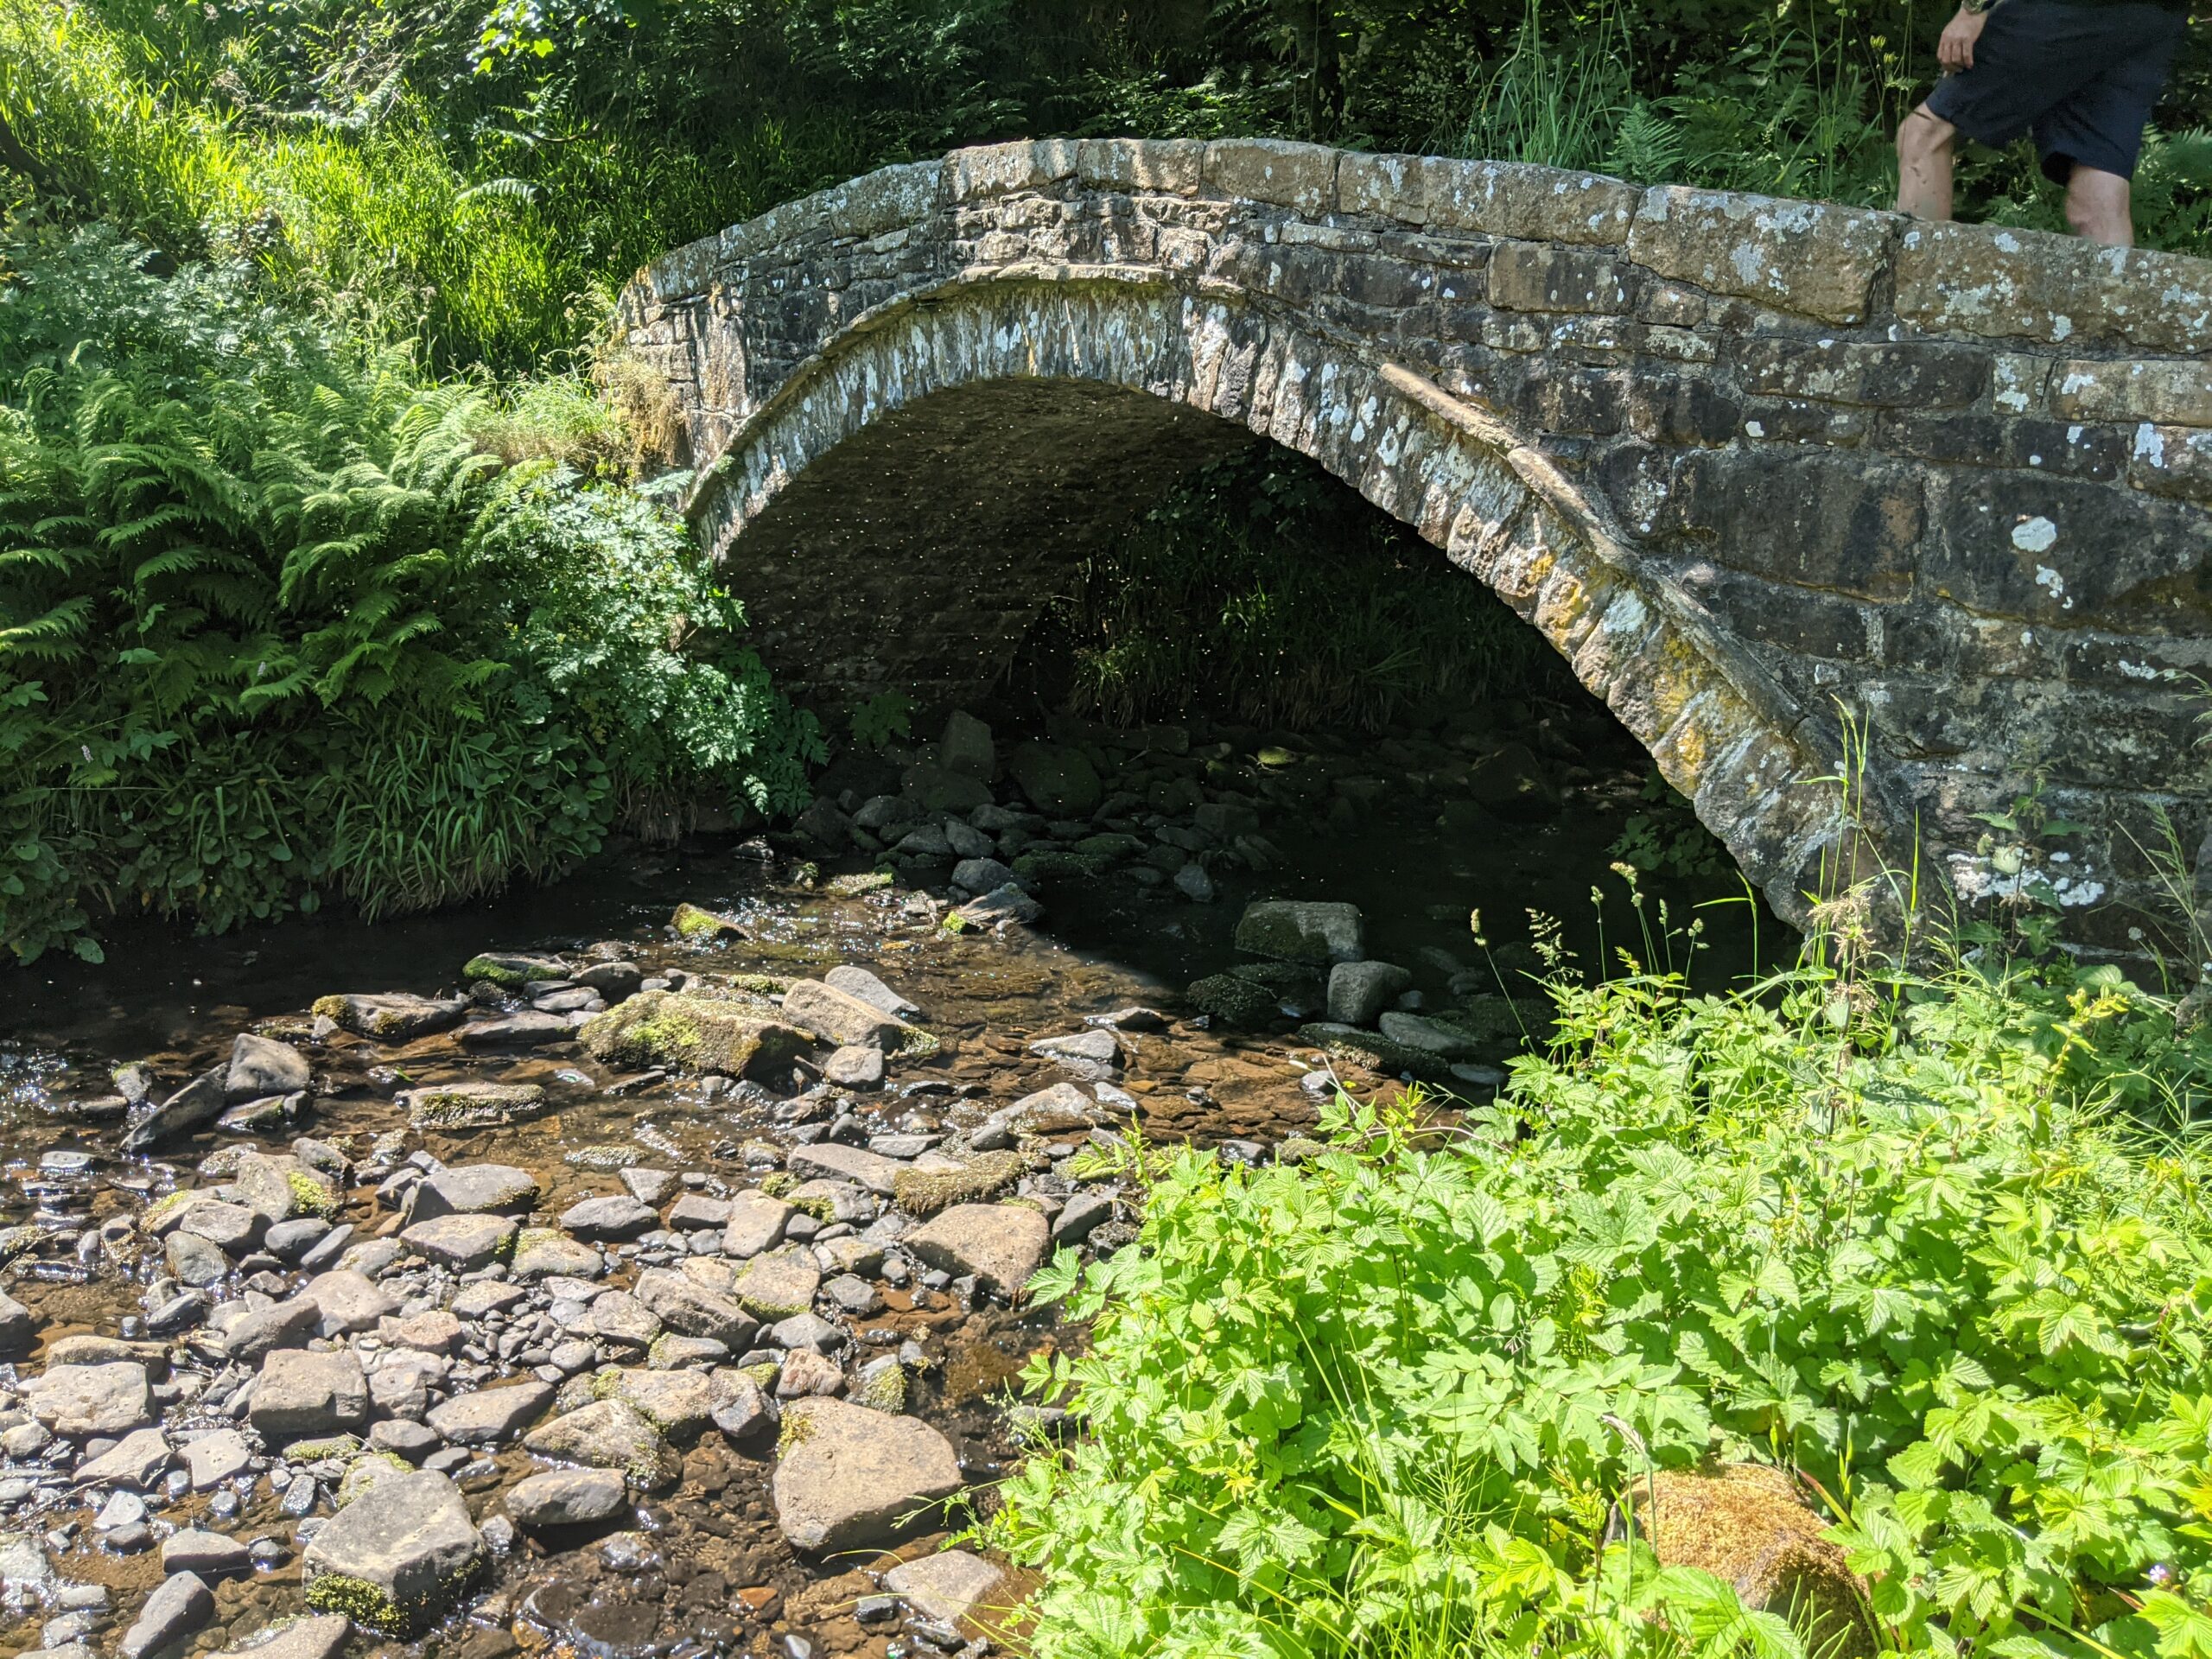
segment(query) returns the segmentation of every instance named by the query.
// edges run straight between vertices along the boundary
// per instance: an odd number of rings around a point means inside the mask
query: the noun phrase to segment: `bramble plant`
[[[1518,1060],[1507,1094],[1447,1130],[1423,1123],[1417,1099],[1386,1109],[1338,1097],[1324,1119],[1332,1150],[1300,1167],[1248,1171],[1185,1149],[1149,1185],[1137,1244],[1084,1270],[1065,1252],[1032,1287],[1094,1324],[1087,1352],[1033,1362],[1026,1382],[1087,1424],[1080,1443],[1038,1452],[1009,1483],[989,1535],[1020,1560],[1048,1567],[1033,1643],[1039,1656],[1546,1652],[1800,1655],[1834,1650],[1848,1633],[1742,1606],[1720,1579],[1658,1565],[1641,1541],[1609,1541],[1607,1522],[1647,1471],[1745,1459],[1796,1471],[1836,1521],[1886,1647],[1953,1655],[2200,1657],[2212,1648],[2212,1379],[2203,1322],[2212,1306],[2211,1163],[2180,1128],[2212,1104],[2212,1044],[2177,1038],[2167,1009],[2110,971],[1961,966],[1889,997],[1808,968],[1730,996],[1694,996],[1675,976],[1636,972],[1591,988],[1553,982],[1560,1026],[1550,1055]]]

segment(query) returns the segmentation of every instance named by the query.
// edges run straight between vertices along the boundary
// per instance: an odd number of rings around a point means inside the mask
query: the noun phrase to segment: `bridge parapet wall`
[[[641,274],[624,301],[630,343],[676,386],[696,458],[714,465],[697,505],[709,541],[743,567],[738,537],[792,475],[889,409],[992,375],[1099,381],[1210,410],[1314,455],[1490,582],[1554,639],[1777,899],[1802,876],[1809,818],[1775,805],[1777,776],[1812,777],[1840,758],[1835,711],[1866,722],[1892,855],[1910,839],[1970,896],[2010,879],[1977,853],[1984,822],[2039,777],[2048,807],[2092,827],[2047,867],[2087,943],[2126,950],[2164,810],[2192,848],[2206,826],[2202,689],[2212,652],[2212,263],[2000,228],[1922,224],[1885,213],[1614,181],[1515,164],[1355,154],[1272,142],[1080,141],[1004,144],[868,175],[677,251]],[[1481,510],[1487,456],[1530,496]],[[1681,709],[1700,700],[1732,711],[1699,727]]]

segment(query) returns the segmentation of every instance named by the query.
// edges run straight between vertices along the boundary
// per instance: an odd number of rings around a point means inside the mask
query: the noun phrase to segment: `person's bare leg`
[[[2122,247],[2133,246],[2130,184],[2126,178],[2076,163],[2069,176],[2065,210],[2069,224],[2077,235],[2106,245]]]
[[[1923,219],[1948,220],[1953,215],[1953,157],[1957,128],[1932,113],[1924,104],[1908,116],[1900,126],[1896,143],[1900,173],[1896,210]]]

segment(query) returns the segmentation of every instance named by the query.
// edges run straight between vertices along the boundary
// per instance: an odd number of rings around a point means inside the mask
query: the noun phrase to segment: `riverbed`
[[[42,963],[10,978],[0,1042],[7,1291],[22,1310],[0,1405],[0,1651],[226,1652],[273,1636],[289,1659],[395,1641],[487,1658],[548,1647],[596,1656],[925,1654],[988,1641],[1023,1580],[942,1538],[989,1510],[991,1484],[1029,1446],[1081,1429],[1014,1386],[1029,1356],[1081,1338],[1021,1294],[1027,1272],[1061,1248],[1090,1259],[1130,1246],[1141,1217],[1133,1148],[1185,1141],[1236,1163],[1298,1159],[1327,1095],[1422,1087],[1442,1111],[1488,1096],[1545,1020],[1539,972],[1587,973],[1669,916],[1676,952],[1710,981],[1753,969],[1784,938],[1725,877],[1644,880],[1641,912],[1611,867],[1632,817],[1653,815],[1642,755],[1606,721],[1535,709],[1405,734],[973,732],[840,764],[797,835],[724,831],[619,849],[560,885],[374,928],[327,916],[210,940],[144,925],[113,932],[105,965]],[[365,1592],[397,1553],[378,1505],[446,1528],[435,1572]]]

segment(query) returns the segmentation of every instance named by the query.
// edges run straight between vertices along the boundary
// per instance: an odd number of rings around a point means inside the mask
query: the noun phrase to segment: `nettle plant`
[[[1935,1653],[2199,1659],[2212,1651],[2212,1383],[2204,1351],[2212,1255],[2204,1155],[2139,1127],[2178,1077],[2202,1096],[2212,1046],[2176,1038],[2168,1011],[2112,974],[1962,969],[1896,999],[1837,998],[1833,976],[1809,969],[1730,996],[1694,996],[1675,977],[1637,973],[1589,989],[1554,984],[1561,1024],[1551,1054],[1519,1060],[1505,1096],[1445,1128],[1415,1100],[1386,1111],[1339,1096],[1324,1119],[1332,1149],[1301,1168],[1238,1169],[1190,1149],[1151,1166],[1140,1243],[1085,1270],[1065,1254],[1033,1287],[1093,1324],[1088,1351],[1033,1362],[1027,1383],[1074,1410],[1088,1432],[1065,1449],[1039,1449],[1007,1485],[989,1534],[1018,1559],[1048,1568],[1034,1643],[1043,1659],[1182,1655],[1836,1652],[1848,1634],[1740,1605],[1725,1581],[1657,1561],[1618,1516],[1649,1471],[1748,1459],[1790,1469],[1838,1524],[1885,1647]]]

